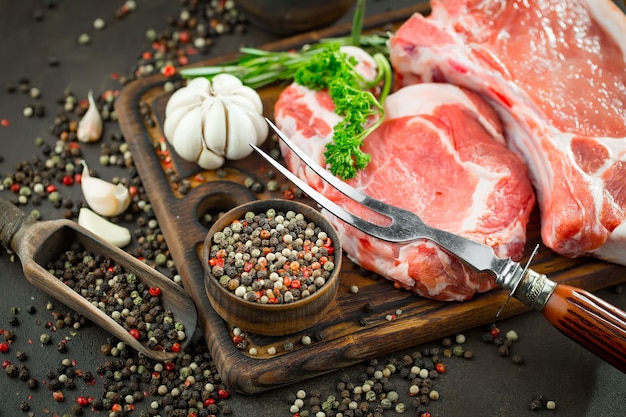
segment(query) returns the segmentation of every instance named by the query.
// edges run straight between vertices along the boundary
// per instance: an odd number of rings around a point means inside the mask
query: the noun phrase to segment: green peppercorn
[[[461,356],[462,356],[464,352],[464,348],[458,345],[456,345],[455,347],[454,345],[453,351],[452,349],[454,356],[460,357]]]

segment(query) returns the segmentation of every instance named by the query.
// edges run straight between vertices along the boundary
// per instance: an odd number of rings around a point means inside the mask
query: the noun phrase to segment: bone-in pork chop
[[[370,164],[348,183],[376,199],[416,212],[428,224],[456,233],[492,246],[498,255],[517,259],[523,254],[528,218],[534,204],[534,196],[522,159],[506,148],[500,122],[492,108],[475,94],[450,85],[438,84],[421,84],[404,88],[389,96],[385,102],[386,116],[383,124],[364,141],[363,150],[373,156]],[[467,300],[476,293],[490,290],[495,284],[492,276],[477,273],[430,241],[420,240],[405,244],[392,244],[375,239],[328,215],[338,230],[346,253],[359,265],[394,281],[398,286],[436,300]],[[293,83],[283,91],[275,107],[276,122],[283,131],[310,155],[324,166],[324,146],[331,140],[333,127],[339,119],[326,92],[315,92]],[[355,214],[372,219],[377,217],[356,205],[312,174],[287,148],[282,147],[283,154],[290,170],[327,196],[345,206]]]
[[[390,42],[392,64],[401,85],[434,81],[462,86],[478,93],[495,107],[503,122],[508,146],[523,156],[535,187],[541,211],[542,239],[547,246],[566,256],[590,255],[626,265],[626,16],[609,0],[482,1],[476,0],[434,1],[430,17],[415,14],[399,28]]]

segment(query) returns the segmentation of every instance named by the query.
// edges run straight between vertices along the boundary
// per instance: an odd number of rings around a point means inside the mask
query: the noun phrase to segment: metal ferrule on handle
[[[550,280],[543,274],[538,273],[531,269],[527,269],[519,284],[513,290],[513,296],[524,304],[536,310],[541,311],[545,306],[549,298],[553,293],[557,284]]]

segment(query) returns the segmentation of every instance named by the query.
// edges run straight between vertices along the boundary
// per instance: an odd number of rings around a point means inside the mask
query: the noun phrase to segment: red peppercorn
[[[243,341],[243,337],[241,335],[237,335],[232,338],[234,344],[236,345],[242,342]]]
[[[179,41],[182,43],[187,43],[191,40],[191,36],[189,32],[187,31],[181,31],[179,34]]]
[[[76,398],[76,403],[81,406],[84,407],[88,405],[89,405],[89,399],[83,396],[80,396]]]
[[[223,258],[215,257],[217,258],[210,258],[208,262],[210,266],[216,266],[221,268],[222,267],[225,265],[225,262]]]
[[[207,398],[203,403],[204,407],[206,407],[210,405],[215,404],[216,400],[213,398]]]
[[[136,339],[139,339],[140,337],[140,333],[138,329],[132,328],[134,329],[130,329],[129,332],[132,337]]]
[[[46,191],[47,193],[51,193],[57,191],[57,187],[54,185],[51,184],[46,187]]]
[[[176,365],[172,362],[166,362],[164,366],[166,371],[170,372],[175,370]]]
[[[292,200],[295,198],[295,194],[292,190],[288,189],[283,192],[283,198],[288,200]]]
[[[0,121],[0,125],[3,127],[8,127],[10,125],[10,121],[7,119],[1,119]]]
[[[179,352],[180,352],[181,348],[180,344],[177,342],[176,342],[172,345],[171,350],[171,351],[176,353]]]
[[[118,403],[112,404],[111,411],[116,412],[121,412],[122,410],[122,406]]]
[[[291,280],[290,285],[291,288],[294,289],[299,289],[301,286],[301,281],[296,279],[297,280]],[[305,270],[304,273],[305,276],[308,276],[308,270]]]
[[[439,373],[441,374],[445,372],[446,369],[444,364],[442,363],[437,363],[435,366],[435,370]]]
[[[154,297],[157,297],[161,295],[161,289],[158,287],[150,287],[149,290],[149,294]]]
[[[218,389],[218,397],[221,399],[225,399],[229,398],[230,394],[226,389]]]
[[[67,186],[69,186],[73,184],[74,182],[74,180],[72,176],[70,175],[65,175],[62,179],[62,183]]]
[[[64,395],[62,391],[54,391],[53,394],[53,399],[58,402],[60,402],[64,401]]]
[[[163,75],[167,76],[165,77],[170,77],[174,75],[175,75],[176,71],[175,67],[172,65],[167,65],[163,67],[161,71]]]
[[[2,362],[2,367],[4,370],[7,366],[11,365],[11,362],[9,360],[6,360]]]
[[[499,336],[500,334],[500,329],[497,327],[493,327],[490,331],[491,334],[494,338]]]
[[[428,412],[424,412],[419,416],[422,417],[431,417],[431,414]]]
[[[0,352],[7,352],[9,349],[9,344],[6,342],[1,342],[0,345]]]

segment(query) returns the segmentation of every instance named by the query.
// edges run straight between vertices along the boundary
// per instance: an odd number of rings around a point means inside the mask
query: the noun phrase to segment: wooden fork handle
[[[35,221],[33,217],[26,214],[13,204],[5,199],[0,198],[0,242],[7,250],[16,250],[16,246],[13,240],[15,236],[25,223],[30,223]]]
[[[557,284],[541,312],[551,324],[568,337],[620,370],[626,373],[626,313],[621,310],[586,291],[563,284]]]

